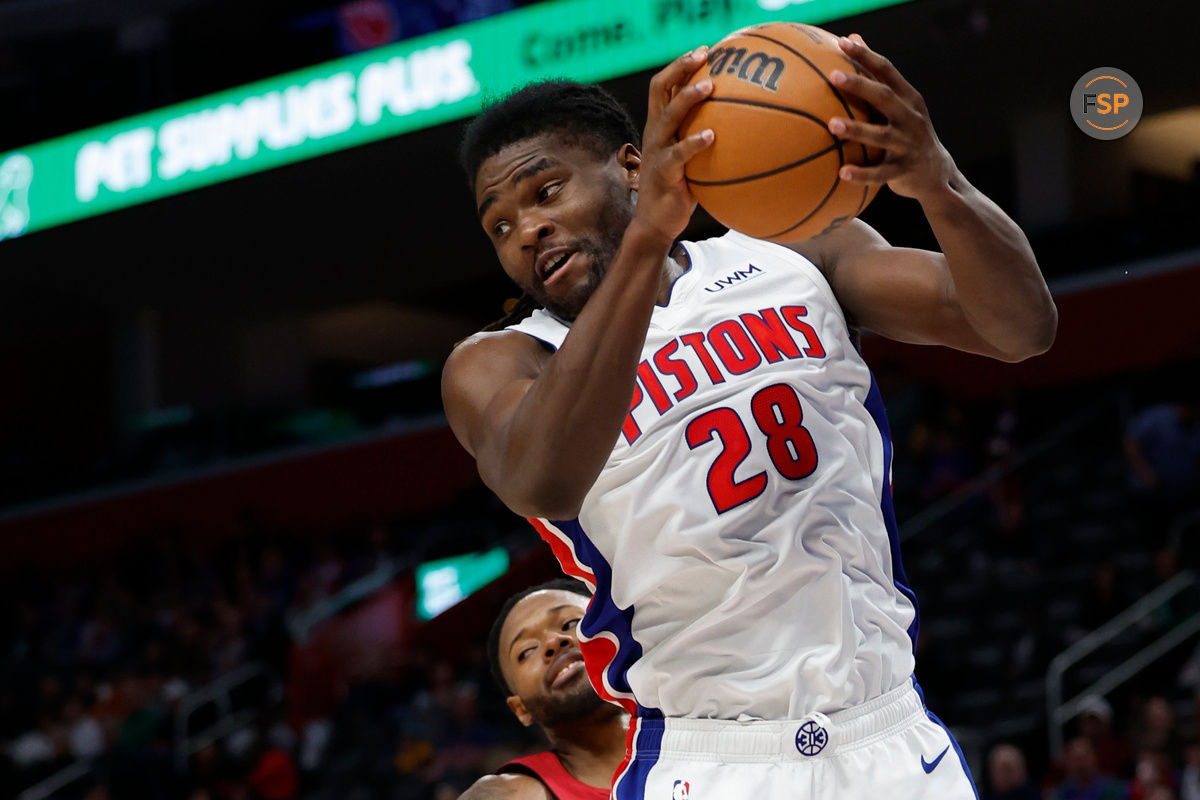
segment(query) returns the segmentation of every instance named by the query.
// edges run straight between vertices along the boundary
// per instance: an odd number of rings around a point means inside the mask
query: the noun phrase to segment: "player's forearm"
[[[517,513],[558,519],[573,518],[607,460],[630,408],[637,367],[662,276],[662,266],[672,243],[644,229],[636,220],[628,229],[607,274],[573,324],[562,345],[524,396],[504,438],[508,445],[489,462],[479,464],[485,479]]]
[[[976,332],[1011,360],[1016,361],[1045,352],[1053,342],[1057,326],[1057,311],[1028,241],[1018,226],[998,206],[968,183],[956,169],[947,186],[935,196],[923,200],[922,205],[948,264],[953,279],[956,298],[967,320]]]

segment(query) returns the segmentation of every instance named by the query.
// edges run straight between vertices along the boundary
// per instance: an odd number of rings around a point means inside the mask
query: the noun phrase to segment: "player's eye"
[[[518,663],[522,662],[532,653],[536,650],[536,647],[528,647],[521,651],[520,651],[517,657]]]
[[[501,220],[492,226],[492,235],[498,238],[506,234],[510,228],[508,221]]]
[[[546,184],[541,187],[538,192],[538,198],[539,202],[543,202],[558,193],[562,185],[560,181],[555,181]]]
[[[568,620],[563,624],[562,629],[564,631],[568,631],[574,629],[578,624],[580,620],[579,618],[573,618]]]

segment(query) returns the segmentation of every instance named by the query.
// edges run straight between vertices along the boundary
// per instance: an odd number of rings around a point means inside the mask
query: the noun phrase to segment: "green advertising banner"
[[[817,24],[899,3],[905,0],[554,0],[193,100],[0,154],[0,241],[24,234],[472,115],[486,99],[536,79],[553,76],[598,82],[657,66],[700,44],[711,44],[733,30],[749,24],[784,19]]]
[[[417,617],[422,620],[430,620],[506,573],[510,564],[508,552],[503,546],[491,550],[427,562],[415,568],[415,578],[417,593]]]

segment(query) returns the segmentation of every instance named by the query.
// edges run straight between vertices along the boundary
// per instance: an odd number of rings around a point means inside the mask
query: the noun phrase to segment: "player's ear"
[[[526,727],[532,725],[534,721],[520,697],[516,695],[510,695],[506,700],[507,705],[522,724]]]
[[[637,190],[640,171],[640,152],[632,143],[625,143],[617,152],[616,157],[618,164],[623,170],[628,186],[632,190]]]

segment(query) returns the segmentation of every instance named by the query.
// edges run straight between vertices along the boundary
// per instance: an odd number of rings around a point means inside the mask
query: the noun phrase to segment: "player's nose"
[[[544,642],[544,655],[548,661],[553,658],[572,645],[572,639],[560,632],[554,632],[554,634],[547,636]]]
[[[534,249],[540,240],[545,238],[552,234],[554,230],[553,222],[545,215],[537,210],[530,210],[520,215],[519,230],[522,247]]]

